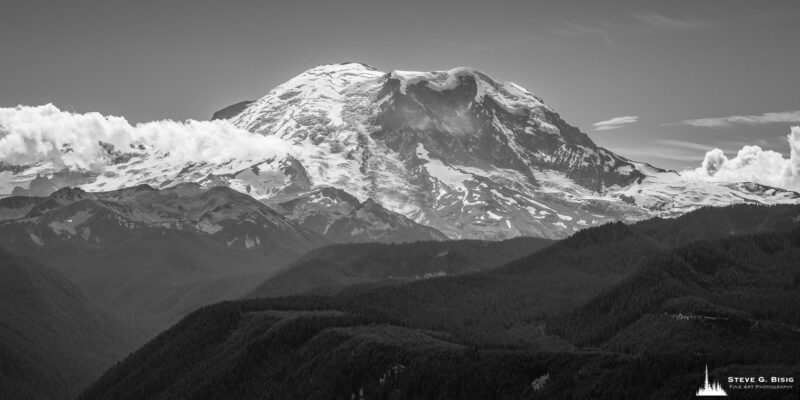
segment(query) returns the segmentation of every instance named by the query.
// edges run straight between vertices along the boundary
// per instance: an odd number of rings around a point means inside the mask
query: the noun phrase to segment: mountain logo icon
[[[708,368],[706,364],[705,373],[705,379],[703,385],[699,387],[696,393],[696,396],[701,397],[727,397],[727,393],[718,382],[709,381]]]

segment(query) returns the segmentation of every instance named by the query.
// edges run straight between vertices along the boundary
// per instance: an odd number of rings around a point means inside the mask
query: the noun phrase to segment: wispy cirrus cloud
[[[627,14],[627,18],[614,21],[601,18],[587,18],[580,21],[570,20],[562,20],[560,24],[552,30],[553,33],[567,36],[578,37],[586,36],[591,37],[601,37],[606,44],[613,45],[612,35],[621,34],[632,31],[679,31],[703,28],[713,26],[716,22],[698,19],[684,19],[667,16],[656,12],[634,12]]]
[[[713,25],[713,23],[709,21],[694,19],[679,19],[665,16],[661,14],[653,12],[636,12],[631,14],[634,19],[649,27],[660,30],[687,30],[707,27]]]
[[[679,140],[665,139],[655,140],[655,143],[676,148],[691,150],[696,150],[707,151],[710,146],[693,142]]]
[[[460,42],[445,40],[421,36],[417,36],[416,39],[423,42],[435,45],[456,48],[464,50],[472,50],[476,49],[480,47],[473,44],[469,44]]]
[[[561,25],[554,29],[552,32],[559,35],[574,37],[596,37],[601,38],[603,42],[607,45],[613,46],[614,44],[611,38],[611,31],[621,28],[623,26],[601,19],[594,19],[581,22],[566,20],[561,21]]]
[[[609,29],[622,27],[604,20],[597,20],[587,21],[590,23],[581,23],[568,20],[563,20],[562,25],[554,30],[554,32],[570,36],[595,35],[603,35],[607,33]]]
[[[710,146],[698,143],[688,141],[668,139],[659,139],[646,146],[615,146],[613,150],[626,156],[648,160],[657,159],[661,159],[684,162],[695,162],[699,159],[709,150]]]
[[[691,152],[666,146],[633,147],[617,146],[613,146],[608,148],[618,154],[635,159],[650,162],[654,160],[669,160],[686,164],[687,163],[691,164],[696,162],[703,156],[697,152]]]
[[[664,126],[685,125],[699,127],[722,128],[730,127],[738,124],[753,125],[776,123],[795,123],[800,122],[800,110],[796,111],[776,112],[765,113],[757,115],[738,115],[722,117],[690,119],[672,123],[664,124]]]
[[[502,46],[507,47],[528,44],[543,40],[541,36],[530,35],[528,36],[524,36],[505,38],[505,40],[479,43],[460,41],[446,40],[433,37],[421,36],[415,36],[414,39],[427,44],[439,47],[451,48],[459,50],[465,50],[469,51],[474,50],[483,50],[496,48]]]
[[[622,116],[618,117],[615,117],[608,120],[601,121],[591,124],[595,131],[604,131],[617,129],[622,127],[625,125],[634,123],[638,120],[639,116]]]

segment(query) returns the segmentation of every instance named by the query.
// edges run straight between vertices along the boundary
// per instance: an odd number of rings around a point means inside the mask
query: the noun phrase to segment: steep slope
[[[0,347],[0,397],[11,399],[70,399],[108,368],[141,344],[144,338],[140,333],[100,310],[75,286],[58,273],[34,261],[11,254],[5,249],[0,249]]]
[[[184,182],[197,182],[204,186],[227,186],[271,204],[285,202],[319,188],[334,187],[353,195],[360,204],[369,198],[387,210],[433,228],[452,238],[499,239],[520,236],[563,238],[578,230],[612,221],[638,221],[654,216],[673,217],[703,206],[742,203],[772,204],[800,202],[799,193],[745,182],[711,183],[627,159],[596,145],[585,133],[570,125],[539,97],[514,83],[499,81],[480,71],[463,67],[437,72],[383,71],[356,62],[315,67],[281,84],[256,101],[235,104],[214,115],[243,129],[275,139],[284,145],[267,154],[233,158],[220,162],[178,162],[144,144],[121,150],[105,144],[97,157],[103,160],[103,168],[69,171],[45,162],[0,171],[0,182],[23,186],[37,178],[35,189],[76,185],[92,191],[108,190],[145,183],[161,188]]]
[[[5,245],[64,274],[90,296],[92,300],[123,318],[132,320],[156,331],[201,305],[241,296],[284,264],[314,248],[328,243],[324,238],[295,224],[251,197],[225,187],[203,188],[196,184],[180,184],[168,189],[159,190],[143,186],[108,192],[91,193],[76,189],[62,189],[46,198],[5,199],[0,206],[4,214],[17,217],[0,222],[0,238]]]
[[[232,105],[225,108],[216,112],[212,116],[211,120],[224,119],[228,119],[238,114],[242,111],[253,102],[249,100],[247,100]]]
[[[534,238],[519,238],[496,242],[490,242],[469,240],[455,241],[419,242],[396,245],[374,244],[333,245],[312,251],[295,261],[247,295],[247,297],[272,297],[305,294],[335,294],[347,289],[363,291],[375,286],[388,286],[418,280],[486,271],[515,259],[531,254],[551,244],[550,240]]]
[[[329,187],[322,187],[299,195],[293,199],[276,204],[276,209],[283,212],[287,217],[308,229],[320,234],[332,242],[341,243],[375,242],[396,243],[430,240],[446,240],[447,236],[433,228],[419,224],[404,216],[387,210],[371,199],[361,202],[342,190]]]

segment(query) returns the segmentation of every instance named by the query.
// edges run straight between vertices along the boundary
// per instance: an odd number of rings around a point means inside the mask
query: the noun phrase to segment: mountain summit
[[[699,206],[743,201],[766,202],[799,201],[796,193],[750,186],[719,186],[683,179],[676,173],[626,159],[595,144],[585,133],[570,125],[533,93],[511,82],[500,82],[475,69],[463,67],[433,72],[394,71],[386,73],[361,63],[346,63],[318,66],[294,77],[229,118],[232,123],[251,132],[280,137],[294,146],[292,157],[302,165],[302,175],[293,170],[285,175],[285,191],[299,176],[307,177],[312,185],[337,187],[361,199],[372,198],[386,207],[454,237],[495,239],[523,235],[562,237],[581,228],[613,220],[634,220],[653,215],[676,215]],[[264,180],[245,174],[232,176],[231,184],[241,180],[254,187]],[[275,186],[255,195],[267,197],[276,190]]]
[[[386,155],[369,150],[386,150],[404,163],[415,158],[419,165],[429,163],[426,157],[433,157],[447,164],[488,170],[504,170],[521,175],[531,182],[536,182],[536,174],[545,169],[563,170],[566,175],[583,186],[596,190],[615,184],[629,184],[645,176],[634,163],[597,146],[588,136],[565,122],[538,97],[516,84],[496,81],[482,72],[465,67],[435,72],[393,71],[386,74],[363,64],[347,63],[313,68],[277,87],[230,119],[235,125],[254,132],[281,137],[299,145],[310,144],[316,153],[342,154],[349,167],[355,167],[368,181],[384,172],[373,161]],[[367,192],[372,185],[364,183],[361,188],[354,188],[354,193]]]
[[[582,228],[617,220],[632,221],[654,216],[673,217],[702,206],[747,202],[765,204],[800,202],[798,193],[747,182],[710,183],[627,159],[595,144],[587,135],[569,124],[540,98],[515,83],[497,81],[481,71],[465,67],[433,72],[393,71],[387,73],[357,62],[317,66],[279,85],[258,100],[235,103],[214,114],[213,121],[124,127],[136,131],[136,141],[99,144],[95,163],[87,159],[86,148],[62,142],[46,155],[73,162],[75,149],[82,150],[81,167],[68,169],[52,161],[10,166],[0,163],[0,186],[17,185],[14,195],[40,195],[63,186],[77,186],[89,191],[104,191],[145,184],[161,189],[189,181],[205,187],[224,186],[246,193],[335,242],[408,241],[407,232],[426,232],[427,239],[450,238],[500,239],[518,236],[565,237]],[[171,129],[193,129],[185,136],[203,157],[164,146]],[[72,117],[118,128],[121,122],[112,118],[86,114]],[[381,207],[381,213],[353,212],[369,199]],[[52,106],[35,112],[69,118]],[[324,188],[344,192],[332,197],[319,195]],[[215,147],[225,147],[224,158]],[[155,139],[157,145],[142,142]],[[303,203],[302,207],[283,207]]]

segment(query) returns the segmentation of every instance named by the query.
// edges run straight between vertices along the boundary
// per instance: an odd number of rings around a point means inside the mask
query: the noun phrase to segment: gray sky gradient
[[[719,147],[730,153],[749,143],[788,154],[785,138],[800,109],[800,2],[796,1],[505,1],[212,1],[208,0],[120,1],[71,1],[5,0],[0,15],[0,106],[52,104],[66,110],[121,115],[136,123],[157,119],[207,119],[216,110],[241,100],[258,98],[276,85],[315,65],[345,61],[361,61],[382,69],[435,70],[464,65],[475,67],[498,79],[513,81],[541,96],[568,121],[590,134],[598,143],[635,159],[678,170],[698,166],[707,148]],[[618,117],[630,117],[620,124],[592,125]]]

